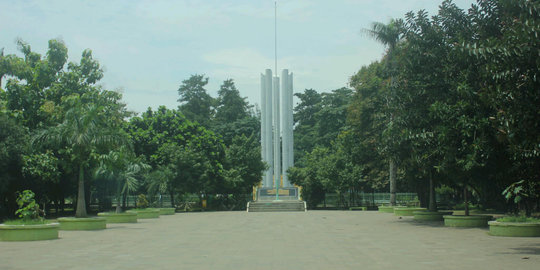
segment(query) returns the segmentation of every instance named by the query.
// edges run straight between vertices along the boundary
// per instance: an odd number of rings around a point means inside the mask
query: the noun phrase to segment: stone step
[[[250,202],[248,203],[247,212],[277,212],[300,211],[306,211],[305,205],[306,204],[302,201],[295,200],[297,201],[276,201]]]

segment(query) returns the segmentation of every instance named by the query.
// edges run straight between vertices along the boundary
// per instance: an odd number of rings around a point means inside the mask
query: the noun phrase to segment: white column
[[[279,187],[281,178],[281,173],[280,164],[281,166],[280,157],[281,159],[280,150],[280,95],[279,78],[274,76],[273,81],[273,108],[274,134],[273,138],[274,144],[274,164],[273,162],[274,168],[274,181],[275,187]]]
[[[282,139],[283,143],[282,152],[282,165],[283,183],[284,187],[290,187],[291,185],[288,179],[286,172],[288,168],[294,166],[293,157],[293,124],[292,97],[293,93],[292,88],[292,72],[290,75],[287,69],[284,69],[282,72],[282,117],[283,130]]]
[[[266,123],[266,109],[267,111],[266,105],[267,107],[266,100],[266,95],[265,78],[264,74],[261,74],[260,84],[261,86],[261,120],[261,129],[260,133],[261,139],[260,138],[261,146],[261,157],[262,161],[267,162],[268,164],[266,150],[267,152],[266,146],[267,148],[266,142],[267,138],[265,137],[267,136],[266,129],[267,128]],[[267,176],[266,171],[264,171],[262,177],[262,186],[266,188],[267,181]]]
[[[273,185],[272,181],[273,169],[274,162],[273,161],[273,149],[272,140],[273,142],[272,133],[273,129],[272,128],[273,123],[272,118],[273,107],[272,104],[272,95],[273,91],[272,84],[272,72],[270,69],[266,69],[264,78],[265,90],[265,95],[266,111],[264,116],[266,128],[265,129],[265,134],[266,139],[265,143],[266,147],[266,161],[269,166],[268,170],[265,173],[265,178],[266,182],[264,186],[267,187],[272,187]]]
[[[282,127],[283,131],[282,136],[282,164],[283,186],[288,188],[288,179],[286,173],[287,168],[288,170],[289,161],[289,157],[288,150],[289,152],[288,123],[288,81],[289,77],[287,69],[283,69],[281,77],[282,103],[281,102],[282,107],[282,111],[281,115],[282,119]]]
[[[289,105],[290,113],[289,111],[290,120],[289,118],[290,134],[290,143],[289,148],[290,146],[289,159],[289,166],[292,167],[294,166],[294,135],[293,130],[294,126],[293,109],[294,105],[293,104],[293,75],[292,71],[289,78]]]
[[[289,78],[288,83],[289,81],[289,92],[288,96],[289,100],[288,105],[289,103],[289,124],[288,124],[290,128],[289,133],[290,138],[289,151],[289,167],[293,167],[294,165],[294,136],[293,129],[294,125],[293,110],[293,74],[291,71]]]

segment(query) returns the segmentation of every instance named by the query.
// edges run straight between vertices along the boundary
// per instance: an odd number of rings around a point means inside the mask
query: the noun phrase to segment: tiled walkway
[[[367,269],[431,269],[540,269],[540,238],[515,238],[493,237],[486,234],[487,229],[465,229],[447,228],[440,225],[424,225],[413,222],[411,217],[400,219],[392,214],[355,211],[310,211],[306,212],[270,213],[222,212],[184,213],[151,220],[142,220],[136,224],[108,225],[108,229],[100,231],[60,231],[60,240],[25,242],[0,242],[0,270],[23,269],[224,269],[292,269]]]

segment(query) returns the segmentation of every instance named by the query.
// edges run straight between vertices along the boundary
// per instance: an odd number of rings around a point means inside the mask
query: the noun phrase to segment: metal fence
[[[353,206],[359,206],[357,205],[367,206],[389,204],[390,202],[390,193],[367,193],[361,192],[353,195],[349,194],[342,195],[341,200],[339,195],[335,193],[326,193],[325,200],[318,205],[320,207],[330,207]],[[396,203],[400,205],[418,205],[419,201],[416,193],[396,193]]]

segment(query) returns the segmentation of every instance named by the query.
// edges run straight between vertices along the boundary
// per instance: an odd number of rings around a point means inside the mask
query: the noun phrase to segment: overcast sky
[[[105,88],[121,90],[129,109],[139,112],[162,105],[172,108],[177,106],[179,84],[193,74],[204,74],[210,78],[207,91],[216,98],[220,83],[229,78],[233,78],[240,93],[252,104],[260,104],[260,74],[267,68],[274,69],[274,0],[208,0],[188,1],[126,0],[76,1],[0,0],[0,46],[8,54],[17,53],[15,39],[21,38],[32,46],[32,50],[45,55],[48,39],[61,38],[69,49],[69,61],[78,61],[83,50],[89,47],[106,71],[101,83]],[[373,21],[387,22],[392,18],[402,18],[406,12],[424,9],[431,15],[435,14],[442,0],[277,0],[278,62],[278,72],[285,68],[294,73],[294,92],[300,92],[309,87],[321,92],[348,86],[348,79],[364,65],[379,59],[384,54],[384,47],[362,34],[361,29],[368,28]],[[460,8],[467,9],[475,0],[454,0]]]

